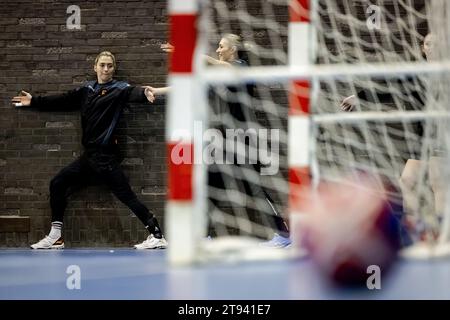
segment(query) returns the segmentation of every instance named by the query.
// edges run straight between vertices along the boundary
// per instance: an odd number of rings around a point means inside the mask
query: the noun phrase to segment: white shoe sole
[[[33,245],[30,246],[31,249],[36,250],[57,250],[64,249],[64,244],[60,244],[62,245],[52,245],[54,246],[43,248],[45,247],[33,247]]]
[[[140,250],[148,250],[161,249],[165,249],[168,247],[166,246],[159,246],[150,248],[148,247],[138,247],[134,246],[135,249]]]

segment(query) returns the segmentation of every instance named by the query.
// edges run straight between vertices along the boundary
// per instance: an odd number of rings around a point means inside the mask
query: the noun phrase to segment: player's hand
[[[31,94],[27,92],[22,90],[19,96],[16,96],[11,99],[12,104],[16,107],[26,106],[30,106],[31,102],[32,96]]]
[[[165,52],[170,52],[168,53],[174,52],[175,48],[174,46],[169,43],[164,43],[166,44],[161,44],[160,48]]]
[[[144,89],[144,93],[149,102],[153,103],[155,99],[155,89],[153,87],[149,86],[144,86],[145,90]]]
[[[342,111],[346,111],[349,112],[354,110],[356,103],[356,97],[355,95],[351,95],[351,96],[345,98],[341,104],[340,107]]]

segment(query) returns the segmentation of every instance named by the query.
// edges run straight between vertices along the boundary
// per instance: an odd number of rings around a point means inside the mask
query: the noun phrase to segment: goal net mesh
[[[449,41],[448,2],[443,0],[382,0],[369,2],[361,0],[311,0],[310,16],[314,34],[313,40],[314,58],[311,62],[316,67],[336,67],[338,72],[311,78],[311,144],[310,153],[312,181],[340,181],[344,178],[364,172],[374,175],[382,185],[388,184],[391,197],[409,234],[404,244],[423,240],[431,242],[438,241],[444,220],[446,184],[449,169],[444,164],[449,141],[448,132],[448,98],[449,78],[443,67],[449,55]],[[231,66],[242,72],[267,66],[267,77],[232,83],[220,83],[220,71],[215,80],[206,85],[208,104],[208,121],[203,139],[203,160],[207,165],[208,234],[215,238],[234,236],[249,236],[262,240],[270,240],[275,233],[283,234],[283,221],[288,224],[288,196],[290,187],[288,177],[288,128],[289,94],[304,95],[302,91],[294,92],[290,83],[295,77],[281,77],[272,71],[274,66],[289,68],[288,43],[294,41],[305,42],[309,39],[288,39],[289,2],[279,0],[201,1],[200,36],[206,45],[203,54],[218,58],[217,48],[225,34],[236,34],[242,37],[242,60],[247,62]],[[307,11],[297,4],[290,8],[301,15]],[[389,69],[403,66],[410,71],[393,73]],[[211,65],[203,70],[220,70],[223,66]],[[428,50],[424,51],[424,41],[430,32]],[[378,71],[372,74],[364,71],[369,69]],[[358,71],[352,74],[347,68]],[[407,161],[409,170],[404,172]]]

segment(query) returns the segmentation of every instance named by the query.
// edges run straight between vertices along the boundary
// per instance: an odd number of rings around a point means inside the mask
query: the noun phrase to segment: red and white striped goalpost
[[[311,180],[310,159],[311,135],[310,106],[312,98],[313,86],[313,80],[299,76],[299,80],[292,80],[290,84],[289,101],[288,128],[288,156],[289,178],[289,201],[288,212],[290,225],[291,237],[294,242],[293,248],[300,248],[299,244],[295,243],[298,238],[298,232],[296,227],[300,223],[304,213],[300,212],[298,206],[301,201],[301,188],[310,186]],[[313,27],[311,25],[311,10],[315,0],[290,0],[289,13],[290,19],[288,29],[288,48],[289,67],[307,67],[314,63],[315,54],[313,45],[314,41]]]
[[[166,232],[169,244],[168,251],[168,256],[170,264],[187,264],[193,261],[195,253],[196,242],[195,211],[195,199],[197,190],[194,186],[194,177],[196,168],[194,164],[194,123],[196,119],[196,91],[194,79],[194,54],[197,42],[197,25],[198,5],[197,0],[170,0],[168,8],[170,19],[170,42],[175,48],[174,52],[170,54],[169,84],[171,89],[168,99],[166,134],[168,170],[167,185],[168,189],[166,209]]]

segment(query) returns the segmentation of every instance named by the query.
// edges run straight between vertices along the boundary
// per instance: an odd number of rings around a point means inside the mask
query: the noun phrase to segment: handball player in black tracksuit
[[[140,103],[148,101],[153,102],[154,98],[152,92],[144,87],[134,87],[122,81],[117,81],[113,79],[116,63],[114,55],[107,51],[99,53],[95,61],[94,70],[97,75],[97,81],[90,81],[76,89],[60,95],[46,96],[33,96],[25,91],[19,96],[13,98],[12,102],[17,106],[28,106],[43,110],[60,109],[64,110],[75,109],[80,109],[81,113],[83,153],[79,158],[60,171],[52,180],[50,184],[50,202],[52,213],[52,225],[49,234],[37,243],[31,245],[31,249],[59,249],[64,248],[64,243],[61,233],[68,196],[77,189],[88,184],[93,178],[106,184],[117,198],[131,209],[148,230],[150,235],[143,243],[135,245],[135,249],[148,249],[165,248],[167,244],[156,218],[138,198],[131,188],[125,175],[120,166],[121,159],[115,134],[117,124],[127,103]]]

